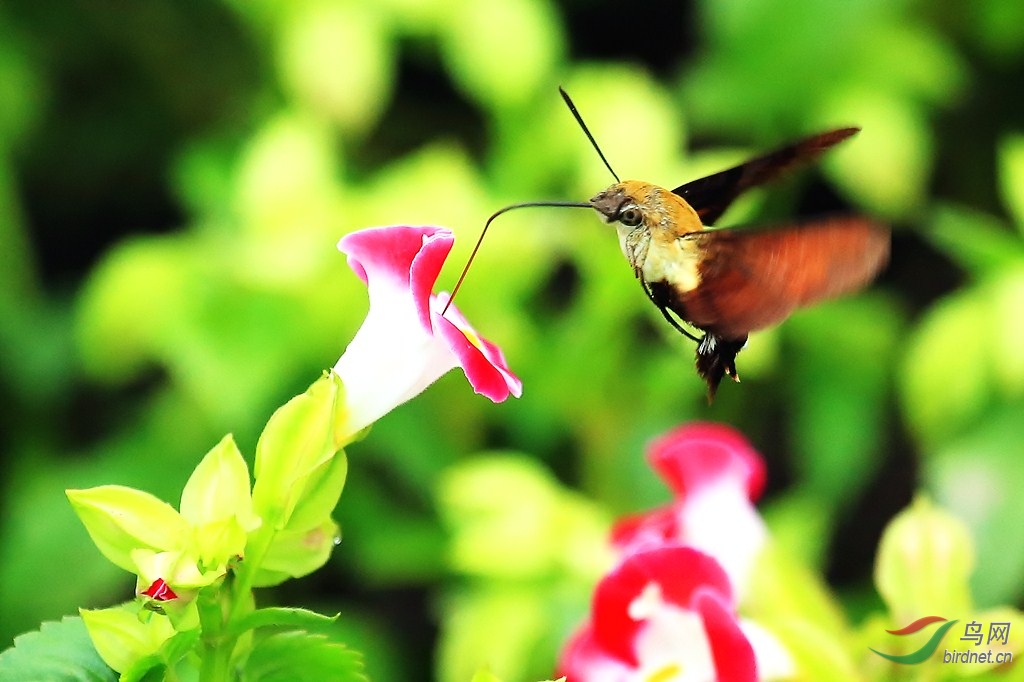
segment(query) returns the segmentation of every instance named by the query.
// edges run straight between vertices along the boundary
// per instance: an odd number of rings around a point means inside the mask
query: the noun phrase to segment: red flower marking
[[[157,601],[169,601],[178,599],[178,597],[162,578],[157,578],[142,594],[148,596]]]

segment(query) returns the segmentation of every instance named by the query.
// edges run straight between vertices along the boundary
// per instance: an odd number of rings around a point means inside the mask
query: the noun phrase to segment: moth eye
[[[620,211],[618,218],[619,222],[628,227],[634,227],[639,225],[643,219],[641,211],[636,206],[632,206]]]

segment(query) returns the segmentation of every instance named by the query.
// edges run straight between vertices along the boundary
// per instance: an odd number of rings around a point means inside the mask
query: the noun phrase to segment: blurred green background
[[[739,360],[744,383],[724,385],[712,408],[692,367],[693,346],[665,324],[634,282],[611,230],[587,212],[533,209],[496,222],[459,297],[459,306],[484,334],[500,344],[525,386],[523,399],[496,406],[473,394],[457,371],[388,417],[350,451],[352,473],[337,513],[345,539],[323,571],[267,595],[276,601],[336,612],[375,680],[462,679],[483,659],[511,678],[547,676],[563,637],[584,612],[606,522],[668,498],[642,458],[645,441],[688,419],[716,420],[738,426],[768,459],[770,485],[762,508],[785,547],[825,573],[854,622],[879,605],[870,574],[880,530],[921,489],[968,522],[979,550],[973,588],[978,605],[1022,604],[1024,581],[1024,91],[1024,4],[1016,0],[792,0],[586,2],[582,0],[261,0],[194,3],[140,2],[4,3],[0,11],[0,643],[82,606],[106,606],[129,596],[133,580],[100,558],[66,502],[62,490],[111,482],[140,487],[174,502],[193,465],[228,431],[248,454],[271,411],[333,365],[365,314],[365,291],[334,246],[344,232],[392,223],[448,225],[460,238],[439,285],[450,289],[487,214],[510,202],[534,199],[585,200],[612,182],[556,93],[564,84],[619,174],[672,187],[795,137],[842,124],[865,129],[818,167],[740,201],[721,223],[769,222],[826,211],[857,211],[894,224],[892,264],[876,285],[862,295],[801,312],[779,328],[754,335]],[[464,525],[484,519],[505,530],[473,542]]]

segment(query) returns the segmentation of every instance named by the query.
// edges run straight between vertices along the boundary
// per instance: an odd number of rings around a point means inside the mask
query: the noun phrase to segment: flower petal
[[[744,489],[752,502],[760,496],[764,486],[766,476],[763,460],[742,434],[724,425],[697,422],[685,425],[673,430],[659,438],[651,445],[648,456],[653,467],[677,495],[681,497],[699,490],[703,486],[725,479],[731,480]]]
[[[778,680],[791,680],[797,676],[797,667],[793,657],[777,637],[768,630],[753,621],[741,619],[740,626],[746,639],[750,644],[753,650],[759,678],[763,682]]]
[[[634,604],[651,583],[657,583],[662,600],[688,609],[697,589],[716,591],[726,603],[731,601],[731,588],[726,574],[713,558],[689,547],[675,546],[659,548],[632,554],[602,580],[595,591],[593,607],[593,623],[595,639],[603,650],[633,666],[638,665],[636,640],[645,623]]]
[[[457,364],[443,342],[434,339],[430,322],[429,299],[430,288],[453,242],[450,232],[437,228],[387,227],[364,230],[347,235],[339,243],[339,248],[348,254],[350,267],[367,283],[370,301],[368,316],[333,369],[344,383],[351,433],[358,432],[394,408],[415,396]],[[413,276],[414,260],[416,271],[415,282]]]
[[[520,397],[522,393],[522,383],[510,370],[500,348],[478,335],[456,306],[451,305],[443,317],[439,312],[434,312],[433,321],[438,334],[443,338],[458,361],[474,390],[496,402],[504,401],[510,395]],[[442,310],[450,298],[445,292],[436,297],[434,307],[437,311]]]
[[[634,671],[629,665],[603,651],[594,638],[593,629],[591,623],[587,623],[571,637],[561,654],[557,667],[556,676],[562,676],[575,682],[590,682],[594,681],[609,682],[627,682]]]
[[[461,366],[476,391],[496,401],[521,393],[521,383],[508,369],[499,349],[479,336],[453,305],[441,316],[448,297],[431,294],[442,264],[455,241],[450,231],[437,227],[392,226],[364,230],[347,235],[339,243],[339,249],[348,254],[350,267],[367,283],[370,301],[367,317],[334,369],[345,385],[351,432],[357,432],[397,406],[413,397],[454,367]]]
[[[717,679],[739,682],[758,682],[757,668],[753,648],[742,631],[733,607],[716,591],[702,587],[694,595],[692,607],[701,615],[714,658]]]
[[[666,547],[631,554],[601,581],[595,592],[592,621],[579,630],[564,650],[559,666],[559,674],[570,674],[577,682],[671,679],[756,681],[757,673],[754,651],[744,634],[736,614],[727,577],[712,557],[687,547]]]
[[[620,554],[624,555],[669,544],[679,544],[682,533],[677,505],[670,505],[646,512],[625,517],[616,522],[612,530],[612,544]]]
[[[443,228],[431,226],[391,226],[361,230],[348,234],[339,241],[338,249],[349,256],[349,265],[370,289],[372,306],[373,290],[378,287],[407,291],[415,304],[417,315],[425,331],[431,328],[428,300],[444,262],[454,243],[452,232]]]
[[[768,538],[767,528],[762,518],[743,492],[729,482],[719,482],[684,500],[678,507],[681,531],[678,537],[679,541],[702,551],[714,557],[726,572],[739,598],[745,596],[756,561]]]
[[[619,553],[626,554],[667,544],[679,544],[692,547],[713,556],[728,574],[733,587],[740,597],[744,595],[755,561],[767,539],[767,528],[751,501],[751,496],[756,496],[764,482],[764,465],[759,455],[740,434],[725,426],[697,423],[678,428],[656,440],[649,451],[650,462],[676,493],[676,499],[671,505],[619,522],[613,532],[613,542]]]

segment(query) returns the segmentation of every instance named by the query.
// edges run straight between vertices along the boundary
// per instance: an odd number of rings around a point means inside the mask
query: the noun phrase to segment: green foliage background
[[[845,209],[882,217],[895,225],[892,265],[865,294],[799,313],[780,328],[755,335],[739,360],[744,384],[723,386],[714,407],[706,406],[688,343],[666,326],[635,285],[611,232],[586,211],[535,210],[510,214],[494,226],[458,301],[483,334],[500,343],[525,386],[523,399],[496,406],[471,393],[456,372],[380,422],[367,440],[352,446],[350,479],[337,514],[346,535],[328,568],[273,595],[276,600],[337,612],[374,679],[465,679],[479,650],[511,677],[547,676],[560,642],[586,609],[589,552],[612,516],[645,508],[667,497],[642,458],[644,442],[671,426],[696,418],[733,423],[767,456],[770,474],[764,511],[785,547],[825,572],[854,621],[879,606],[870,571],[881,528],[920,489],[967,522],[979,550],[972,588],[979,605],[1020,604],[1024,593],[1024,240],[1024,5],[1017,0],[794,0],[707,0],[685,3],[528,0],[261,0],[179,4],[146,0],[134,3],[4,4],[0,9],[0,452],[3,469],[0,524],[0,643],[82,606],[106,606],[128,596],[131,579],[101,560],[64,500],[63,489],[111,482],[140,487],[172,500],[203,453],[229,431],[247,453],[271,411],[335,362],[366,312],[365,291],[333,246],[346,231],[381,224],[441,224],[460,237],[441,284],[450,289],[487,214],[510,202],[532,199],[587,199],[611,181],[556,93],[567,87],[618,173],[671,187],[793,137],[837,125],[860,124],[864,132],[808,174],[743,199],[722,223],[782,220],[796,214]],[[460,524],[495,511],[501,500],[513,545],[451,542]]]

